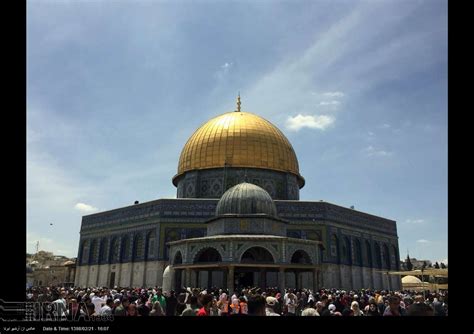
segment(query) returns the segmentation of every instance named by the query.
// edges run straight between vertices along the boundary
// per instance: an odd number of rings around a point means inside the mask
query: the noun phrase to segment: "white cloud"
[[[364,150],[369,157],[372,156],[381,156],[379,157],[391,156],[392,154],[392,152],[387,152],[389,151],[375,149],[373,146],[368,146],[368,147],[364,149]]]
[[[343,97],[344,95],[344,93],[337,91],[335,92],[327,92],[323,93],[323,96],[328,97],[333,97],[331,98],[338,97]]]
[[[420,239],[415,242],[419,243],[429,243],[429,241],[425,239]]]
[[[317,115],[313,116],[309,115],[305,116],[299,114],[294,117],[288,117],[286,123],[286,127],[290,130],[294,131],[298,131],[302,128],[305,127],[317,129],[324,130],[336,120],[333,117],[325,115]]]
[[[407,218],[406,223],[411,224],[419,224],[424,223],[424,219],[408,219]]]
[[[383,129],[387,129],[391,127],[391,125],[386,123],[383,124],[379,126],[379,127]]]
[[[82,212],[87,213],[91,212],[98,211],[98,209],[90,205],[83,203],[78,203],[73,207],[76,209]]]
[[[369,131],[368,134],[370,136],[374,136],[374,133]]]
[[[320,105],[333,105],[331,106],[339,105],[340,103],[339,101],[333,100],[331,101],[324,101],[320,102]]]

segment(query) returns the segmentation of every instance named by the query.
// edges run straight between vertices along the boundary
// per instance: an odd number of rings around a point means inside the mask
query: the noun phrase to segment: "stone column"
[[[305,273],[306,272],[300,272],[298,275],[298,284],[299,288],[306,288],[303,285],[303,277]]]
[[[298,283],[299,278],[298,271],[296,270],[294,271],[295,281],[295,289],[298,289],[299,287],[299,281]]]
[[[386,277],[387,275],[388,290],[392,290],[391,278],[388,271],[387,270]]]
[[[210,288],[212,287],[212,270],[208,270],[207,273],[208,278],[207,283],[207,287]]]
[[[234,268],[233,266],[229,266],[227,274],[227,289],[229,290],[229,294],[232,295],[234,291]]]
[[[121,282],[121,263],[117,262],[116,265],[116,283],[117,281],[116,285],[120,287],[121,285],[122,287]]]
[[[186,268],[185,271],[185,282],[186,288],[189,287],[191,287],[191,270],[190,268]]]
[[[313,269],[313,293],[318,290],[319,286],[319,272],[317,268]]]
[[[228,288],[227,283],[227,279],[228,275],[227,274],[227,270],[224,269],[224,270],[218,272],[222,272],[223,276],[222,283],[222,288]]]
[[[266,273],[264,268],[263,268],[261,269],[260,270],[259,283],[262,289],[266,289]]]
[[[146,282],[147,272],[147,261],[143,261],[143,268],[142,272],[143,270],[142,286],[145,287],[147,286]]]
[[[285,290],[285,284],[286,286],[285,279],[285,272],[284,268],[280,268],[279,271],[278,276],[279,284],[279,288],[281,293],[284,294]]]

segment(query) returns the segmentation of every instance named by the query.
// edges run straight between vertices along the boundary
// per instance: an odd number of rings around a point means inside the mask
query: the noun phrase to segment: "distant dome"
[[[269,193],[260,187],[249,183],[241,183],[229,189],[223,194],[216,207],[216,215],[233,214],[266,214],[272,216],[277,216],[277,212],[276,207]]]
[[[73,261],[69,260],[63,263],[64,266],[70,265],[74,265],[76,263]]]
[[[402,284],[421,284],[421,280],[414,276],[408,275],[402,278]]]

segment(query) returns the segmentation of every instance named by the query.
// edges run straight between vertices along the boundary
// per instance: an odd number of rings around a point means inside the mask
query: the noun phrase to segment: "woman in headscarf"
[[[226,293],[222,293],[219,298],[219,301],[217,302],[217,306],[219,310],[219,315],[222,316],[227,316],[228,314],[228,304],[227,295]]]
[[[236,315],[240,313],[240,303],[238,298],[236,297],[232,299],[232,302],[229,307],[230,307],[230,315]]]
[[[374,299],[370,301],[367,309],[366,316],[381,316],[379,310],[375,301],[375,299]]]
[[[364,315],[362,311],[360,310],[359,305],[357,301],[353,301],[351,304],[351,309],[353,313],[353,316],[362,316]]]

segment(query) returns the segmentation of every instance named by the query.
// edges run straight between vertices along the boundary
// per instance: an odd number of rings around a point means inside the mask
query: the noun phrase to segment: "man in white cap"
[[[266,306],[265,313],[266,311],[266,316],[280,316],[280,314],[276,313],[274,310],[275,305],[279,302],[278,301],[275,297],[269,296],[267,297],[266,298]]]

